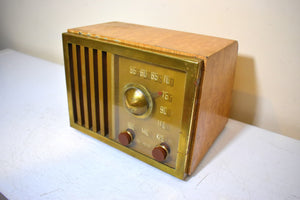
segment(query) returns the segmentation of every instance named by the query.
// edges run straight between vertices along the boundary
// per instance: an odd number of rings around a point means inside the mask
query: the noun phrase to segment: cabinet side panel
[[[223,129],[228,119],[231,101],[233,83],[234,79],[235,66],[237,55],[237,42],[234,43],[210,57],[207,58],[203,74],[203,80],[201,90],[201,95],[199,95],[198,116],[195,127],[195,132],[191,147],[191,152],[189,162],[188,174],[191,175],[195,170],[209,148]]]

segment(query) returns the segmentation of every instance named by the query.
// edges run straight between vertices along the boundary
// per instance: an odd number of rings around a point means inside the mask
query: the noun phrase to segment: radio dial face
[[[151,113],[152,112],[153,104],[152,98],[150,94],[147,89],[143,86],[139,84],[137,84],[132,83],[127,85],[124,88],[124,103],[127,110],[128,111],[136,117],[140,118],[144,118],[148,117]]]
[[[185,134],[183,124],[183,111],[185,100],[185,91],[187,74],[183,71],[140,61],[120,56],[116,56],[113,61],[116,65],[114,69],[114,78],[111,86],[115,89],[111,96],[113,100],[111,114],[114,120],[111,121],[111,130],[110,137],[121,144],[152,159],[162,163],[170,167],[175,169],[177,165],[177,157],[182,154],[178,152],[181,137]]]

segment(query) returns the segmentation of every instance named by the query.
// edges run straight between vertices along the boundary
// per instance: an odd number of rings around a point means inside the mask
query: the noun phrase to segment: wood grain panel
[[[110,22],[106,23],[88,26],[76,28],[68,29],[68,32],[80,34],[89,36],[100,39],[112,41],[137,47],[145,48],[151,50],[160,51],[169,53],[174,54],[187,56],[198,57],[209,56],[231,44],[234,41],[230,40],[216,37],[183,32],[152,27],[118,22]]]
[[[198,115],[194,132],[194,138],[192,139],[190,159],[188,174],[190,175],[195,169],[217,137],[223,129],[228,119],[230,107],[232,90],[234,77],[236,57],[237,57],[237,41],[231,45],[205,60],[206,67],[203,72],[203,78],[201,88],[201,93],[198,100],[199,104],[197,109]]]

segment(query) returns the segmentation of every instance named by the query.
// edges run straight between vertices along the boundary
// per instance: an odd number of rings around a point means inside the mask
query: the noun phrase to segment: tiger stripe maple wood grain
[[[79,33],[84,35],[88,35],[102,39],[116,42],[157,51],[161,51],[173,54],[202,58],[205,57],[210,56],[216,52],[235,42],[236,41],[221,38],[197,34],[178,31],[171,30],[140,25],[117,22],[110,22],[106,23],[76,28],[68,29],[68,32],[73,33]]]

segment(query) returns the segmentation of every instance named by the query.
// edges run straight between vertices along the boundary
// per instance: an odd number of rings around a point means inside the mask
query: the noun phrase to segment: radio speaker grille
[[[108,126],[107,115],[107,90],[106,86],[107,81],[106,77],[107,69],[106,52],[96,49],[86,47],[79,45],[69,43],[68,46],[69,61],[71,85],[71,90],[73,114],[73,122],[85,128],[97,133],[104,135],[107,133]]]

